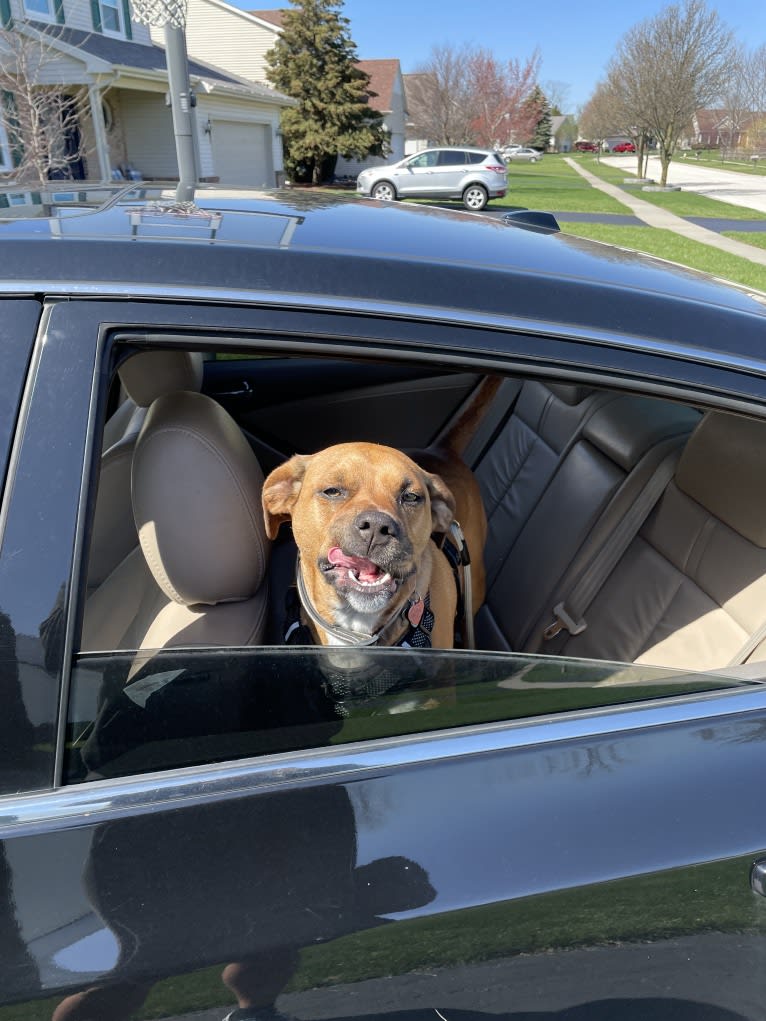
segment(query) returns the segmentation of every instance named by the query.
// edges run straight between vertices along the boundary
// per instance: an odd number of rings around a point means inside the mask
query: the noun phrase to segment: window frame
[[[98,0],[99,12],[101,23],[101,32],[105,35],[117,38],[125,38],[127,33],[126,30],[124,9],[121,0]],[[111,28],[107,26],[107,14],[111,17],[112,13],[115,15],[119,28]]]
[[[31,20],[40,20],[53,23],[57,21],[55,0],[44,0],[47,8],[45,12],[28,7],[30,0],[22,0],[24,9],[25,16]]]
[[[0,96],[0,174],[8,173],[12,173],[14,169],[13,156],[11,145],[5,118],[5,110]]]

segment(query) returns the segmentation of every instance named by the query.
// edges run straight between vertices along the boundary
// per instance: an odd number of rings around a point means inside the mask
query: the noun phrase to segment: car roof
[[[258,193],[199,188],[194,206],[177,206],[172,189],[135,185],[100,209],[31,220],[0,222],[0,291],[19,293],[198,295],[202,297],[293,295],[357,307],[359,303],[404,308],[459,310],[461,318],[537,326],[596,335],[601,331],[717,349],[746,351],[761,362],[766,295],[722,283],[695,271],[562,233],[543,233],[482,215],[415,204],[377,202],[342,193],[297,188]]]

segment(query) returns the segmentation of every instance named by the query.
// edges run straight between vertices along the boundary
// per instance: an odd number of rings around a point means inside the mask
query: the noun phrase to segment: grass
[[[715,247],[688,239],[671,231],[648,226],[613,226],[606,224],[567,223],[562,215],[560,224],[564,232],[655,256],[748,287],[766,292],[766,267],[723,251]],[[752,243],[752,235],[739,232],[733,234],[737,239]],[[766,248],[766,235],[762,235],[761,244]]]
[[[766,232],[762,233],[733,231],[724,231],[724,236],[761,248],[766,248]]]
[[[570,166],[556,156],[545,156],[539,163],[532,165],[525,164],[510,165],[508,176],[509,191],[504,199],[493,200],[492,206],[513,209],[538,209],[542,210],[596,213],[625,213],[625,208],[619,202],[594,188]]]

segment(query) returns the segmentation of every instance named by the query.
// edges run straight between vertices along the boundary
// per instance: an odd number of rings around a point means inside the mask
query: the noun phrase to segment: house
[[[5,46],[5,61],[19,38],[43,40],[47,64],[40,76],[40,87],[56,88],[64,96],[76,90],[88,99],[76,122],[66,125],[79,156],[68,164],[66,178],[106,183],[127,173],[147,179],[175,179],[178,173],[172,115],[168,100],[168,74],[164,47],[151,37],[150,28],[133,20],[128,0],[0,0],[0,50]],[[193,139],[200,178],[232,185],[273,186],[283,172],[279,112],[293,101],[271,89],[199,60],[189,60]],[[7,94],[0,122],[0,182],[11,184],[22,157],[12,152],[13,99]]]
[[[551,131],[550,150],[557,152],[571,152],[578,137],[577,125],[573,115],[555,115],[551,117]]]
[[[766,146],[766,112],[744,112],[739,116],[733,116],[731,112],[723,109],[698,109],[693,116],[689,140],[684,140],[690,147],[759,150]]]
[[[241,10],[222,0],[188,0],[186,34],[188,52],[195,58],[223,68],[241,78],[263,85],[268,84],[266,54],[273,47],[283,28],[285,11],[281,10]],[[406,109],[403,81],[399,61],[395,59],[360,60],[357,65],[370,76],[371,106],[383,115],[383,124],[388,133],[390,153],[385,157],[369,157],[363,161],[338,159],[336,176],[356,176],[361,169],[404,157]],[[153,38],[158,39],[158,32],[152,29]]]

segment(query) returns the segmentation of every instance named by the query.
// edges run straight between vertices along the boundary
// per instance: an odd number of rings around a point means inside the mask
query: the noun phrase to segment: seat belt
[[[582,633],[587,627],[585,615],[593,600],[659,500],[673,476],[681,453],[681,446],[676,446],[658,465],[627,512],[620,519],[605,542],[601,545],[583,571],[567,596],[553,608],[554,619],[542,633],[543,641],[550,641],[565,630],[572,636]]]

